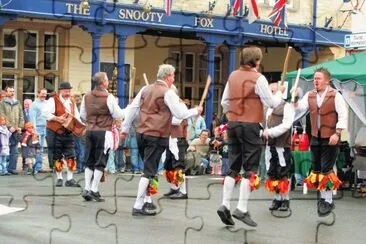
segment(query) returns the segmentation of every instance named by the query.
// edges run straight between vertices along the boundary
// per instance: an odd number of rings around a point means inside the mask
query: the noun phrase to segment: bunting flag
[[[287,0],[276,0],[274,7],[268,17],[271,18],[274,24],[275,25],[277,26],[284,25],[286,29],[287,28],[286,9],[286,4]]]
[[[164,7],[166,14],[166,16],[170,16],[171,15],[172,1],[173,0],[164,0]]]
[[[250,24],[254,22],[259,19],[259,11],[257,5],[256,0],[249,0],[249,8],[248,23]]]
[[[242,5],[242,0],[234,0],[232,1],[231,2],[232,10],[233,12],[232,11],[233,16],[236,16],[239,10]]]

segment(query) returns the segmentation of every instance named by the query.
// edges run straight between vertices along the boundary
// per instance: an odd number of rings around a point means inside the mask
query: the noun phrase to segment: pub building
[[[349,34],[350,19],[345,18],[347,13],[336,11],[332,0],[287,0],[286,10],[287,28],[282,23],[276,27],[268,17],[274,6],[274,0],[257,0],[260,18],[253,23],[248,24],[248,7],[242,4],[236,15],[232,14],[232,8],[227,1],[177,0],[172,1],[171,15],[167,15],[162,0],[137,1],[133,0],[113,0],[109,1],[97,0],[34,0],[30,1],[18,0],[1,1],[0,16],[0,54],[0,72],[3,90],[7,85],[14,85],[17,98],[21,101],[26,98],[35,99],[38,88],[45,88],[49,91],[54,91],[60,81],[67,80],[74,86],[73,91],[86,92],[91,89],[91,76],[99,71],[106,71],[114,83],[120,106],[124,107],[128,102],[128,93],[132,67],[136,68],[134,91],[136,93],[145,84],[142,74],[146,73],[150,83],[156,79],[157,66],[162,63],[170,63],[176,67],[176,83],[181,97],[191,100],[192,104],[198,104],[209,73],[214,84],[210,87],[208,98],[205,103],[205,118],[208,125],[214,113],[222,114],[220,101],[228,75],[239,66],[239,53],[242,46],[249,45],[258,45],[262,50],[264,55],[261,70],[270,82],[279,81],[288,46],[292,46],[294,50],[291,55],[288,71],[344,56],[344,35]]]

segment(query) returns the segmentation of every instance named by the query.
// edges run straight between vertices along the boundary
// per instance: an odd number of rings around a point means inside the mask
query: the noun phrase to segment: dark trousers
[[[185,138],[178,138],[177,144],[178,148],[178,155],[179,159],[177,161],[174,156],[169,149],[169,145],[168,148],[166,150],[166,159],[164,163],[164,169],[167,170],[173,170],[178,168],[184,170],[185,168],[185,162],[184,157],[185,159],[185,153],[188,147],[188,144]]]
[[[108,155],[109,149],[105,154],[104,151],[105,135],[106,131],[87,131],[86,134],[86,145],[85,162],[85,166],[92,170],[96,169],[102,171],[103,171],[106,166]]]
[[[267,173],[270,178],[274,180],[280,180],[286,177],[289,177],[289,174],[291,167],[292,160],[290,148],[283,148],[283,152],[278,152],[274,146],[271,146],[270,149],[271,156],[269,169]],[[281,166],[280,164],[280,160],[284,160],[286,164],[285,166]]]
[[[311,140],[310,144],[312,159],[312,169],[314,173],[319,173],[326,174],[332,171],[333,171],[333,167],[336,161],[338,153],[339,153],[339,145],[329,145],[329,138],[322,138],[312,137]]]
[[[159,164],[162,154],[168,147],[169,142],[169,138],[157,137],[146,135],[141,134],[137,133],[137,141],[139,152],[144,162],[144,177],[148,178],[155,177],[157,173]]]
[[[63,134],[59,134],[47,128],[46,137],[47,144],[48,148],[48,158],[50,163],[50,167],[54,168],[54,161],[59,160],[60,160],[64,157],[67,159],[75,157],[74,140],[73,134],[70,132],[66,132]]]
[[[252,172],[256,173],[258,168],[263,144],[263,141],[260,136],[260,131],[261,127],[259,123],[237,122],[228,122],[228,140],[229,152],[228,150],[229,157],[229,161],[230,169],[228,175],[235,177],[240,171],[242,166],[245,172],[249,173]]]

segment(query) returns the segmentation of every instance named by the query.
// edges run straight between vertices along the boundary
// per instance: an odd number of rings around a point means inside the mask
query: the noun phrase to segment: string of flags
[[[274,6],[272,10],[268,16],[268,18],[272,20],[273,24],[277,26],[284,26],[286,29],[287,27],[286,6],[287,0],[275,0]],[[260,17],[259,10],[256,0],[247,0],[248,12],[247,18],[250,25],[252,23],[261,18]],[[229,13],[234,16],[238,16],[239,14],[243,12],[243,0],[229,0]],[[171,16],[172,10],[173,0],[164,0],[164,9],[167,16]],[[209,2],[209,10],[212,11],[216,5],[216,0],[214,0]],[[133,0],[133,4],[139,4],[140,0]],[[145,0],[145,4],[147,4],[148,0]],[[345,0],[343,1],[349,1]]]

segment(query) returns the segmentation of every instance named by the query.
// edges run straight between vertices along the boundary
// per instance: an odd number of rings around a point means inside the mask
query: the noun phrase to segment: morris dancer
[[[157,77],[157,81],[149,85],[142,88],[126,111],[126,119],[123,123],[122,128],[122,133],[126,136],[133,120],[134,120],[139,111],[140,118],[138,122],[136,131],[139,151],[144,161],[144,172],[140,180],[136,200],[132,212],[132,216],[145,215],[155,215],[156,211],[147,207],[144,201],[146,195],[154,195],[157,191],[157,180],[156,176],[159,162],[162,154],[169,144],[169,136],[171,131],[172,115],[179,119],[185,119],[199,114],[204,110],[200,107],[188,110],[173,90],[169,89],[174,81],[174,76],[175,68],[167,63],[159,66]]]
[[[171,185],[170,191],[163,195],[170,197],[170,199],[188,199],[186,188],[185,175],[184,171],[185,167],[184,159],[185,153],[188,147],[187,139],[187,120],[179,120],[174,117],[173,116],[171,130],[171,134],[169,140],[169,146],[166,150],[166,158],[164,164],[164,173],[167,180]],[[171,88],[178,94],[178,92],[175,86],[171,84]]]
[[[259,186],[259,178],[256,174],[258,168],[263,142],[260,136],[260,131],[261,127],[259,123],[263,120],[263,103],[269,107],[275,107],[279,105],[282,100],[282,94],[279,90],[274,97],[268,86],[268,82],[264,76],[256,70],[259,68],[262,57],[262,51],[257,47],[246,47],[241,52],[240,68],[231,73],[225,87],[221,103],[223,107],[223,112],[227,113],[228,121],[228,128],[229,162],[230,168],[227,175],[224,180],[222,204],[217,212],[222,222],[227,225],[233,225],[235,224],[231,216],[230,209],[230,200],[235,183],[242,166],[245,172],[241,181],[239,199],[237,207],[232,216],[250,226],[258,226],[251,218],[247,206],[250,193]],[[280,91],[284,90],[282,85]]]
[[[348,116],[348,112],[342,95],[330,86],[331,75],[327,69],[320,68],[314,71],[314,90],[307,92],[299,103],[297,109],[302,112],[310,110],[311,130],[312,136],[310,144],[312,157],[312,173],[303,181],[308,188],[315,188],[320,191],[321,197],[317,205],[319,218],[329,215],[335,207],[332,198],[332,190],[338,189],[340,185],[340,181],[333,170],[339,150],[340,137],[342,130],[347,128]]]
[[[106,201],[101,196],[99,192],[99,185],[105,169],[108,157],[108,151],[112,149],[114,140],[112,133],[112,127],[113,119],[123,119],[124,115],[124,111],[118,105],[116,98],[111,94],[109,94],[107,90],[109,82],[106,72],[97,72],[93,78],[95,86],[93,90],[85,95],[83,98],[81,106],[81,116],[87,123],[86,142],[85,165],[85,187],[82,196],[86,201],[94,200],[98,202]]]
[[[288,211],[290,205],[289,196],[290,182],[289,177],[289,173],[291,166],[292,159],[291,158],[291,128],[294,120],[295,112],[293,104],[287,103],[284,99],[276,108],[267,110],[266,119],[267,128],[264,130],[263,135],[264,139],[268,140],[265,152],[266,166],[268,178],[265,182],[265,187],[269,192],[274,193],[274,199],[269,210],[273,210]],[[278,86],[276,83],[270,85],[272,92],[276,94]]]
[[[69,82],[65,81],[60,83],[58,90],[59,92],[54,95],[49,99],[47,101],[43,114],[46,118],[47,122],[46,141],[47,140],[49,159],[54,167],[57,177],[56,187],[63,187],[63,180],[62,173],[64,166],[64,159],[66,160],[67,168],[67,179],[65,183],[65,187],[81,187],[73,178],[73,174],[76,170],[76,165],[73,135],[71,131],[66,128],[62,125],[66,120],[66,113],[72,114],[76,119],[80,120],[80,115],[75,103],[70,99],[72,86]]]

